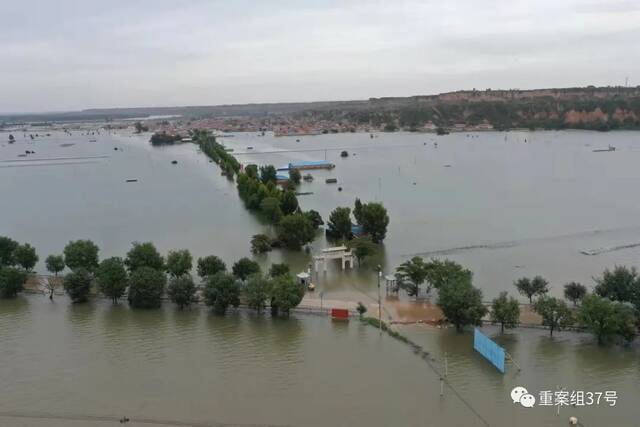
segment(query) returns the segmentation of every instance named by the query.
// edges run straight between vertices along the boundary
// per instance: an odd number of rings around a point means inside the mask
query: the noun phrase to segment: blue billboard
[[[491,363],[502,373],[505,374],[505,350],[477,329],[474,330],[474,349],[487,359]]]

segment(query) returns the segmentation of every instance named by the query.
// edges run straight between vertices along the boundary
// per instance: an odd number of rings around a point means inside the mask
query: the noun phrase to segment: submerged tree
[[[640,295],[640,278],[635,267],[628,268],[624,266],[615,266],[613,270],[605,269],[601,277],[595,279],[597,284],[593,291],[598,295],[615,301],[628,302],[634,302]]]
[[[213,311],[218,314],[225,314],[229,306],[238,307],[240,303],[240,287],[235,277],[227,273],[220,272],[208,278],[205,290],[205,302],[207,306],[212,307]]]
[[[65,289],[73,303],[87,302],[90,291],[92,276],[90,272],[85,267],[77,267],[65,276],[63,284]]]
[[[115,305],[124,294],[128,283],[128,277],[123,260],[119,257],[112,257],[106,259],[101,262],[97,270],[97,279],[100,290],[106,297],[110,298]]]
[[[265,308],[270,293],[271,283],[269,279],[259,274],[255,274],[249,277],[245,289],[245,297],[247,306],[260,312]]]
[[[426,279],[430,286],[439,289],[446,287],[448,283],[463,280],[471,281],[473,276],[472,272],[461,265],[449,259],[442,261],[438,259],[432,259],[425,264],[426,275]]]
[[[199,258],[197,261],[197,271],[199,276],[204,279],[220,272],[226,271],[226,264],[218,257],[214,255],[210,255],[203,258]]]
[[[504,332],[504,328],[515,328],[519,322],[520,311],[518,301],[512,297],[508,297],[507,292],[501,292],[499,296],[492,301],[491,316],[492,322],[501,324],[501,332]]]
[[[439,295],[438,304],[448,321],[454,325],[459,333],[467,325],[480,325],[482,322],[482,317],[486,314],[487,309],[482,303],[482,293],[480,289],[474,287],[468,279],[456,278],[456,280],[451,282],[446,286],[439,290]]]
[[[373,202],[362,205],[361,219],[361,223],[363,230],[363,232],[371,236],[372,241],[375,243],[380,243],[385,239],[389,222],[389,217],[386,208],[380,203]]]
[[[305,291],[303,287],[297,283],[291,275],[281,275],[273,278],[270,290],[271,310],[273,315],[280,313],[288,316],[291,309],[299,305],[304,295]]]
[[[542,325],[549,327],[550,335],[553,336],[554,329],[559,331],[573,324],[574,320],[571,312],[564,301],[557,298],[546,296],[542,296],[534,303],[533,308],[542,318]]]
[[[637,332],[633,310],[628,306],[622,303],[613,301],[595,294],[591,294],[586,296],[583,300],[578,313],[578,318],[581,324],[590,330],[597,339],[599,345],[607,343],[618,337],[622,338],[627,342],[631,342],[634,338]]]
[[[17,247],[19,245],[17,241],[5,236],[0,236],[0,266],[8,266],[16,264],[13,258],[14,251]]]
[[[25,272],[13,267],[5,266],[0,266],[0,298],[6,299],[16,297],[18,293],[24,289],[24,285],[27,279],[27,275]]]
[[[128,296],[129,304],[134,308],[159,308],[161,305],[161,299],[164,292],[166,281],[166,276],[163,271],[147,266],[136,267],[130,275],[129,282],[129,292]]]
[[[193,303],[197,301],[196,296],[196,286],[190,274],[183,274],[181,275],[172,277],[169,281],[169,284],[167,289],[167,293],[171,301],[175,303],[181,310],[185,307],[189,307]]]
[[[418,296],[421,284],[425,281],[427,274],[426,264],[422,258],[417,256],[403,263],[397,268],[395,276],[399,286],[407,292],[409,296]]]
[[[293,191],[285,191],[281,197],[280,205],[283,215],[289,215],[295,213],[298,209],[298,201],[296,196]]]
[[[251,253],[258,254],[268,252],[272,250],[272,242],[270,238],[265,234],[257,234],[252,236],[251,243]]]
[[[297,250],[314,239],[315,235],[315,228],[309,219],[304,214],[298,213],[285,216],[281,221],[277,229],[278,241],[282,243],[286,248]]]
[[[352,225],[350,215],[351,210],[347,207],[336,207],[330,214],[327,226],[327,235],[333,238],[347,240],[351,237]]]

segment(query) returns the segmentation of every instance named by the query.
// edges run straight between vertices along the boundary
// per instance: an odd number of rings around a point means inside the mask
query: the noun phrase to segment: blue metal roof
[[[289,163],[289,168],[301,167],[308,166],[321,166],[328,165],[332,164],[328,161],[324,160],[319,160],[321,161],[303,161],[293,162]]]

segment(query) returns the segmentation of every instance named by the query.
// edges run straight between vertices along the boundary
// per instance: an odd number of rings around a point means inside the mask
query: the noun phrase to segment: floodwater
[[[506,376],[501,375],[471,349],[471,334],[416,326],[404,326],[400,330],[431,352],[433,369],[404,344],[357,321],[335,322],[323,317],[294,314],[290,319],[275,319],[235,310],[220,318],[201,307],[180,311],[167,304],[160,310],[136,311],[101,300],[74,307],[62,296],[51,302],[44,296],[30,295],[0,302],[0,426],[114,426],[123,415],[135,421],[129,425],[375,426],[483,426],[483,421],[492,426],[565,426],[570,415],[577,416],[585,426],[617,425],[638,426],[637,396],[640,391],[640,371],[638,349],[599,349],[585,336],[560,333],[552,340],[543,331],[523,330],[498,338],[522,368],[520,373],[509,363]],[[616,390],[616,406],[562,407],[558,417],[554,407],[523,408],[509,401],[510,389],[519,384],[533,393],[562,386],[569,390],[599,391]],[[460,398],[447,386],[441,399],[438,372],[444,372],[444,352],[447,356],[448,379]],[[484,332],[496,334],[490,327]]]
[[[502,377],[471,349],[471,335],[417,326],[399,328],[432,353],[435,370],[443,372],[444,351],[448,353],[449,382],[477,415],[447,387],[441,400],[437,374],[405,345],[357,322],[333,323],[325,318],[296,315],[287,321],[240,312],[219,318],[202,309],[180,312],[167,304],[162,310],[137,312],[102,301],[75,307],[61,296],[52,304],[43,296],[25,296],[0,303],[0,426],[39,426],[112,425],[123,415],[151,424],[340,425],[464,426],[482,425],[481,417],[493,426],[562,426],[575,414],[585,426],[612,424],[639,427],[640,361],[637,341],[631,348],[597,348],[589,335],[561,333],[551,341],[543,331],[521,329],[497,338],[523,369],[518,375],[512,365]],[[640,176],[637,133],[543,132],[486,133],[438,137],[422,134],[351,134],[278,138],[244,133],[220,140],[234,149],[241,161],[282,165],[294,160],[328,159],[338,166],[332,171],[313,171],[314,182],[301,184],[300,191],[314,194],[298,197],[304,209],[317,209],[325,219],[335,206],[352,206],[354,198],[384,201],[392,218],[383,254],[361,269],[342,273],[333,266],[316,281],[327,298],[375,298],[377,288],[371,267],[380,261],[386,272],[412,255],[452,257],[474,271],[475,284],[490,298],[502,290],[512,290],[513,279],[540,273],[552,281],[552,292],[558,296],[565,281],[578,280],[590,285],[592,276],[617,263],[635,265],[640,250],[637,246],[586,257],[580,250],[640,243],[640,204],[635,195]],[[101,247],[101,257],[124,255],[133,241],[153,241],[163,253],[175,248],[189,248],[195,257],[215,253],[229,263],[249,253],[249,238],[271,228],[243,208],[233,184],[192,144],[153,149],[146,141],[149,136],[56,134],[32,141],[19,134],[15,144],[0,143],[0,195],[3,201],[0,234],[33,244],[40,254],[39,273],[47,254],[61,252],[67,240],[90,237]],[[562,408],[559,415],[550,407],[523,408],[509,401],[509,390],[517,384],[536,392],[558,388],[593,392],[615,390],[619,395],[616,407]],[[265,265],[286,260],[297,272],[307,267],[311,254],[277,251],[255,258]],[[616,145],[616,152],[594,153],[592,149]],[[321,236],[312,245],[315,252],[328,244]],[[337,186],[323,183],[328,176],[339,178]],[[351,153],[347,159],[338,157],[343,148]],[[25,150],[37,152],[19,158]]]
[[[367,134],[334,134],[318,136],[278,137],[244,133],[221,139],[245,163],[284,165],[291,161],[327,159],[337,165],[333,171],[310,171],[317,178],[311,183],[302,182],[299,191],[314,194],[298,196],[303,209],[317,209],[325,219],[335,206],[352,206],[356,196],[365,201],[383,201],[392,218],[383,252],[360,269],[343,274],[333,265],[315,281],[328,298],[376,297],[376,280],[371,268],[380,262],[386,274],[412,255],[450,257],[474,271],[474,281],[488,300],[503,290],[512,291],[515,278],[540,274],[550,280],[553,295],[561,295],[563,283],[575,280],[592,286],[592,277],[615,264],[635,265],[640,254],[640,240],[640,203],[634,195],[640,181],[638,132],[562,132],[509,132],[457,133],[440,137],[431,134],[381,133],[372,138]],[[0,144],[0,195],[5,202],[0,220],[0,233],[34,245],[43,259],[50,253],[57,253],[72,239],[91,238],[101,246],[101,256],[125,255],[132,241],[153,241],[163,253],[174,248],[189,248],[196,257],[215,253],[230,263],[249,254],[249,240],[253,234],[274,230],[243,207],[234,186],[192,143],[154,149],[147,142],[148,135],[68,135],[53,132],[52,136],[31,140],[18,133],[15,145]],[[275,251],[255,258],[264,265],[286,260],[296,272],[307,268],[312,254]],[[629,248],[607,251],[595,256],[582,255],[579,251],[633,245]],[[312,253],[330,245],[321,235],[312,245]],[[592,152],[610,145],[618,148],[612,152]],[[323,182],[329,176],[338,178],[338,185]],[[25,157],[16,157],[26,150],[37,151]],[[342,149],[349,151],[349,158],[339,157]],[[42,261],[37,270],[44,272]]]

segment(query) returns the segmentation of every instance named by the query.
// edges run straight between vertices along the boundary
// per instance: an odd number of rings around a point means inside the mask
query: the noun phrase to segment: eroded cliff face
[[[581,111],[571,110],[566,112],[564,119],[565,123],[570,124],[591,123],[606,122],[608,119],[608,115],[599,108],[597,108],[593,111]]]
[[[606,123],[610,119],[617,121],[621,123],[627,120],[637,120],[637,116],[633,111],[617,108],[610,116],[599,108],[597,108],[593,111],[582,111],[570,110],[565,113],[564,122],[569,125]]]

